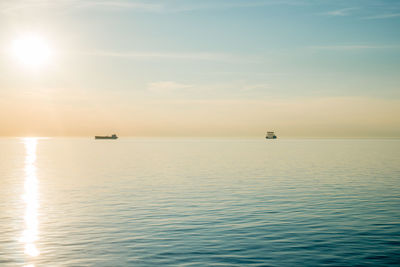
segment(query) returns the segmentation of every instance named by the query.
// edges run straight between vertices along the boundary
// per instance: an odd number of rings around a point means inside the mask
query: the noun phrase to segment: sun
[[[49,63],[52,53],[51,49],[44,38],[39,35],[31,34],[27,34],[21,36],[13,41],[12,46],[11,52],[14,58],[23,65],[34,69],[38,68]]]

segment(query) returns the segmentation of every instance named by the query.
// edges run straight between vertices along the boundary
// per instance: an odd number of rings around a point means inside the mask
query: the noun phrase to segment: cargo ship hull
[[[95,139],[118,139],[118,137],[114,134],[111,136],[95,136]]]

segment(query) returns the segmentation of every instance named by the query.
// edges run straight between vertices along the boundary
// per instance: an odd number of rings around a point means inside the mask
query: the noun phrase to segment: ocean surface
[[[88,138],[72,138],[68,139],[2,138],[0,142],[0,266],[262,266],[400,266],[400,140],[292,139],[146,139],[124,138],[117,140],[96,140]]]

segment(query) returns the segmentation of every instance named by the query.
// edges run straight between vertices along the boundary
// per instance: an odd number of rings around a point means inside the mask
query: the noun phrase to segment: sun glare
[[[26,35],[22,36],[15,40],[12,45],[12,55],[21,63],[25,66],[32,68],[37,68],[42,66],[48,63],[51,56],[52,52],[46,41],[41,37],[37,35],[31,34]]]

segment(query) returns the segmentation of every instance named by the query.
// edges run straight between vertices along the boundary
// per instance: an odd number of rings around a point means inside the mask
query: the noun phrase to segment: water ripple
[[[115,142],[99,142],[83,139],[48,139],[30,140],[0,139],[0,228],[0,266],[152,266],[156,265],[185,266],[317,266],[321,265],[336,266],[382,266],[397,265],[400,259],[400,140],[278,140],[274,143],[254,140],[156,140],[122,139]]]

